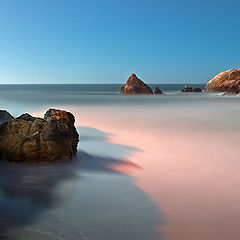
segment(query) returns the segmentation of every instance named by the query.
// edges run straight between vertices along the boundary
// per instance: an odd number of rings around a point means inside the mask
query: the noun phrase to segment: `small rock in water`
[[[183,89],[182,88],[181,92],[202,92],[201,88],[194,88],[190,87],[187,85],[185,85]]]
[[[157,84],[155,88],[154,94],[163,94],[163,93],[159,88]]]

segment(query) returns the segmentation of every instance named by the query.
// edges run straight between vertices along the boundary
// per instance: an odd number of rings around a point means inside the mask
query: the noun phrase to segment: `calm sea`
[[[128,104],[128,102],[135,102],[135,97],[123,96],[119,94],[121,84],[48,84],[50,85],[40,84],[30,85],[26,84],[22,85],[1,85],[0,90],[0,108],[9,110],[14,116],[16,116],[24,112],[36,111],[39,107],[43,108],[47,108],[48,106],[70,104],[76,105],[99,104]],[[184,84],[159,84],[160,89],[171,94],[177,94],[184,86]],[[150,98],[138,98],[136,100],[143,99],[143,104],[147,101],[156,102],[155,96],[151,96]],[[192,84],[193,87],[200,87],[204,90],[205,85],[201,84]],[[155,85],[149,85],[154,89]]]
[[[119,94],[120,84],[76,84],[71,85],[0,85],[0,109],[5,109],[16,117],[25,112],[41,117],[48,108],[58,108],[70,111],[76,116],[76,125],[80,135],[77,159],[69,163],[31,165],[0,162],[0,238],[20,240],[36,239],[99,240],[161,240],[216,240],[223,239],[234,240],[240,239],[239,221],[240,217],[240,193],[238,187],[240,183],[239,142],[240,134],[240,98],[236,96],[221,96],[217,94],[201,93],[179,93],[185,84],[159,84],[160,89],[166,93],[165,95],[152,95],[124,96]],[[204,85],[191,85],[204,89]]]

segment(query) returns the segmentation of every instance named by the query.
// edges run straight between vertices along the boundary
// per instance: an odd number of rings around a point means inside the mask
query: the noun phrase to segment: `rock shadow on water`
[[[71,162],[65,163],[20,164],[0,162],[0,239],[19,239],[11,235],[15,228],[21,229],[36,222],[42,213],[47,214],[50,209],[60,209],[63,213],[67,225],[68,214],[72,215],[74,222],[77,226],[76,236],[81,231],[78,226],[79,223],[84,230],[91,229],[94,233],[91,238],[86,237],[86,239],[122,239],[121,235],[126,239],[145,239],[149,236],[151,240],[159,239],[160,234],[157,229],[163,222],[159,211],[148,196],[134,185],[132,177],[123,171],[119,171],[113,166],[120,165],[127,166],[127,168],[140,169],[138,165],[125,160],[132,152],[141,150],[126,146],[112,143],[108,140],[110,135],[93,128],[79,127],[79,131],[81,135],[80,139],[78,157]],[[70,198],[77,198],[76,208],[72,214],[64,209],[73,208]],[[65,187],[63,192],[63,186],[69,182],[77,183],[77,187],[69,189]],[[108,176],[108,181],[104,180],[100,177],[94,177],[98,172]],[[66,229],[58,229],[67,235],[67,231],[71,231],[72,226],[66,226]],[[104,216],[97,214],[101,209],[105,209]],[[90,184],[85,176],[90,173],[91,177]],[[99,228],[108,228],[109,232],[101,230]],[[99,192],[99,199],[95,199],[95,195]],[[25,240],[28,237],[26,232]]]
[[[41,212],[62,204],[65,200],[59,191],[60,186],[66,181],[76,178],[76,173],[67,163],[53,164],[18,164],[14,163],[0,162],[0,211],[1,215],[0,224],[0,235],[6,236],[7,233],[13,228],[24,226],[33,222]]]
[[[110,133],[105,133],[96,129],[92,128],[84,127],[78,127],[78,131],[81,132],[80,141],[80,149],[78,152],[78,160],[74,163],[80,164],[80,168],[87,171],[100,171],[98,172],[106,171],[110,173],[121,174],[128,173],[123,170],[134,170],[141,169],[141,166],[133,162],[126,160],[132,153],[141,151],[140,149],[125,145],[116,144],[111,142],[109,138],[114,135]],[[119,166],[119,171],[114,167]]]

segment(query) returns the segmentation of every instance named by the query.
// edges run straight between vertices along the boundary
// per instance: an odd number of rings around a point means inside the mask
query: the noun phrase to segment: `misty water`
[[[36,116],[43,116],[44,112],[50,108],[57,108],[71,111],[75,116],[77,129],[80,135],[77,157],[71,162],[55,164],[19,164],[0,162],[0,236],[4,239],[39,239],[98,240],[147,239],[188,240],[240,239],[239,221],[240,217],[240,196],[238,187],[240,183],[239,143],[240,131],[240,97],[205,93],[179,93],[185,84],[171,85],[159,84],[160,89],[164,91],[166,95],[136,96],[124,96],[119,94],[120,84],[107,84],[105,85],[2,85],[0,91],[0,109],[6,109],[15,117],[27,112]],[[204,85],[193,85],[193,87],[204,87]]]

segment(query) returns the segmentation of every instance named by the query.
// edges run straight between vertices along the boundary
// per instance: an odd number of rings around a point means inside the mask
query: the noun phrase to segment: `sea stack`
[[[28,114],[24,114],[17,118],[8,121],[0,125],[0,159],[5,161],[22,162],[30,161],[31,162],[44,162],[64,160],[71,160],[76,153],[79,139],[79,136],[74,125],[75,119],[73,115],[69,112],[54,109],[50,109],[45,113],[44,118],[37,118]]]
[[[159,88],[157,84],[155,88],[154,94],[163,94],[163,93]]]
[[[240,68],[238,69],[231,69],[220,73],[209,81],[206,86],[205,89],[206,91],[213,92],[224,92],[228,94],[239,94],[240,92]]]
[[[187,85],[185,85],[183,89],[182,88],[181,92],[186,92],[184,93],[189,92],[202,92],[201,88],[194,88],[190,87]]]
[[[153,94],[153,92],[151,88],[141,80],[133,73],[128,79],[125,85],[121,87],[120,93],[123,94]]]

